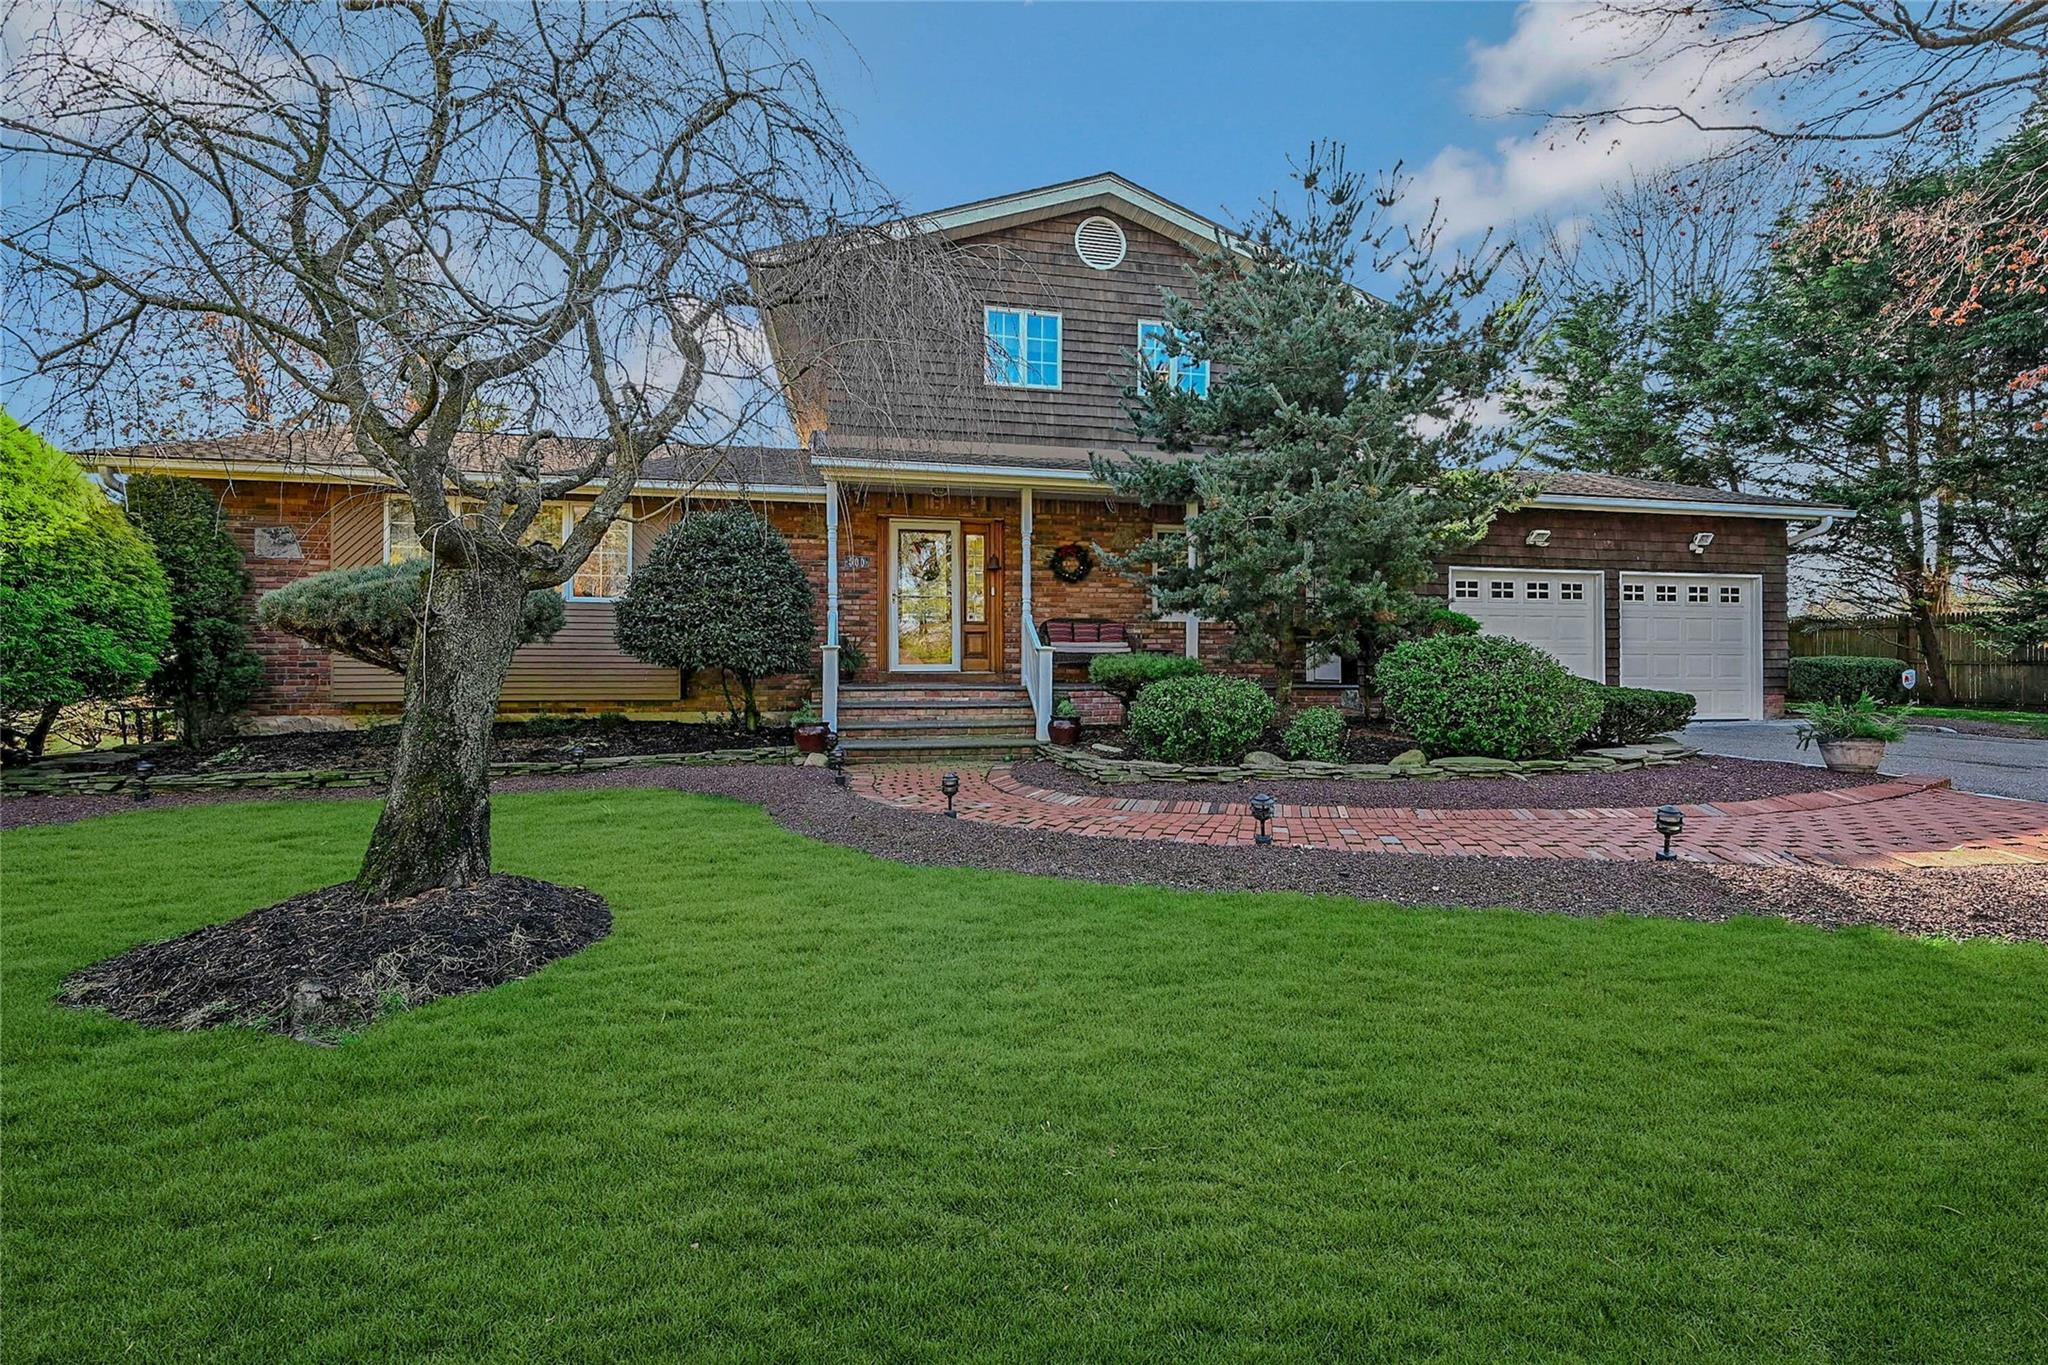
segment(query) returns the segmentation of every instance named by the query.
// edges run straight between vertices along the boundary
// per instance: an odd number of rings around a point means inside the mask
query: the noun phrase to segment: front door
[[[965,521],[961,523],[962,592],[960,602],[962,650],[961,671],[979,673],[1000,671],[1003,654],[1003,605],[1002,586],[1004,561],[1003,524],[999,521]]]
[[[890,630],[890,667],[895,670],[958,671],[962,655],[960,603],[962,592],[962,557],[959,552],[960,528],[958,523],[898,521],[890,522],[889,608]]]

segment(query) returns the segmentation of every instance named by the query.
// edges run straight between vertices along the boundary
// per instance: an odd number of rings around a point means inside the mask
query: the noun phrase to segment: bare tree
[[[655,452],[692,451],[703,477],[714,477],[721,444],[775,399],[758,347],[735,342],[759,330],[752,259],[776,244],[787,288],[817,288],[834,259],[903,234],[874,229],[895,215],[858,166],[808,60],[800,22],[781,11],[643,4],[515,7],[449,0],[349,0],[340,7],[235,5],[180,14],[129,0],[74,0],[16,43],[0,137],[11,181],[40,189],[8,206],[1,229],[17,316],[40,369],[74,396],[123,379],[139,341],[200,319],[233,330],[290,389],[294,407],[338,415],[358,456],[405,492],[430,561],[388,798],[358,878],[365,895],[384,901],[489,875],[489,734],[527,591],[568,580],[626,506],[644,461]],[[549,505],[576,493],[589,496],[563,535],[549,528]],[[486,404],[501,435],[480,442],[464,429]]]

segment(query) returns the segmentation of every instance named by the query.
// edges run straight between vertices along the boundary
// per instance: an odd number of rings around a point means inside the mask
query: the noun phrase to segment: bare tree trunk
[[[425,618],[415,641],[406,676],[405,710],[385,803],[356,882],[367,899],[386,903],[435,888],[471,884],[491,875],[489,784],[493,724],[505,675],[517,644],[521,608],[527,589],[524,573],[515,565],[485,563],[465,566],[436,562],[423,597]]]
[[[1912,621],[1918,639],[1925,675],[1925,690],[1930,701],[1936,705],[1952,705],[1954,693],[1948,665],[1933,604],[1923,597],[1912,604]]]
[[[29,759],[40,758],[46,746],[49,734],[61,712],[61,703],[51,702],[44,706],[31,729],[22,735],[24,750]]]

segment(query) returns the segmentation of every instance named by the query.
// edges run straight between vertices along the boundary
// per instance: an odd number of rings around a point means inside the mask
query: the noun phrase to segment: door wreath
[[[1063,583],[1078,584],[1089,576],[1094,566],[1094,557],[1086,546],[1068,542],[1055,547],[1047,563],[1054,576]]]

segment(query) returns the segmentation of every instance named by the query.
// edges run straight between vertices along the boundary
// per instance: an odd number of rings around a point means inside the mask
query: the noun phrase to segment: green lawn
[[[51,1005],[60,977],[82,963],[348,875],[374,815],[367,802],[168,809],[6,837],[4,879],[4,1337],[9,1361],[372,1359],[1326,1359],[2042,1360],[2048,1343],[2048,950],[1791,927],[1414,910],[1286,895],[1196,895],[895,866],[784,834],[749,806],[640,789],[506,797],[497,808],[503,866],[599,888],[618,915],[612,938],[521,983],[397,1016],[330,1051],[253,1033],[163,1034]]]

